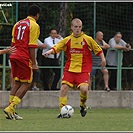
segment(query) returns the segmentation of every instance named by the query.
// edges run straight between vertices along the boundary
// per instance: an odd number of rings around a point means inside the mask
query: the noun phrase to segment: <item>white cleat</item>
[[[19,116],[15,111],[14,116],[16,120],[23,120],[23,117]]]

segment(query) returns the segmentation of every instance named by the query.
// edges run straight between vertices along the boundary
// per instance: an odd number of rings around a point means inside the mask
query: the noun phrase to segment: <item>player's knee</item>
[[[61,96],[66,96],[67,92],[68,92],[69,86],[65,84],[64,83],[61,87],[61,88],[60,92]]]
[[[87,94],[88,92],[88,86],[80,86],[80,90],[82,93],[83,94]]]

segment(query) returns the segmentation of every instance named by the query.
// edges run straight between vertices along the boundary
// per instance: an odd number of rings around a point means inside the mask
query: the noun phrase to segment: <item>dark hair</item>
[[[57,29],[53,28],[50,29],[50,34],[52,30],[54,30],[58,32]]]
[[[28,8],[27,15],[32,16],[36,16],[38,12],[40,15],[40,7],[37,5],[32,5]]]
[[[115,35],[120,34],[122,35],[122,33],[118,31],[118,32],[115,33]]]

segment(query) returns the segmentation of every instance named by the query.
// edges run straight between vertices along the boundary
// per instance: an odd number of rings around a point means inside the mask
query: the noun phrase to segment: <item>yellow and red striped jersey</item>
[[[24,19],[17,22],[14,26],[12,30],[12,46],[15,46],[17,51],[16,50],[15,54],[11,54],[10,57],[11,58],[22,58],[29,59],[30,57],[29,51],[28,48],[36,48],[38,47],[37,40],[40,34],[40,28],[38,24],[37,24],[35,19],[29,16],[28,17]]]
[[[86,72],[91,72],[92,68],[92,55],[91,51],[95,51],[94,52],[97,56],[103,52],[100,46],[95,42],[93,38],[87,35],[82,32],[80,36],[76,37],[73,34],[73,33],[69,36],[60,41],[60,42],[53,47],[51,48],[53,49],[55,53],[57,53],[61,51],[66,51],[67,61],[65,65],[65,70],[68,71],[77,73]]]

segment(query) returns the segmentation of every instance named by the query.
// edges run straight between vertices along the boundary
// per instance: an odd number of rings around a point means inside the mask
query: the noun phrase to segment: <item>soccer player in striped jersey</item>
[[[15,108],[21,101],[24,96],[28,90],[30,85],[31,85],[33,74],[33,70],[38,70],[38,66],[36,62],[37,62],[35,56],[35,48],[39,47],[38,46],[37,41],[39,37],[40,32],[40,28],[38,24],[35,22],[39,19],[40,13],[40,8],[36,5],[31,5],[28,10],[28,14],[27,18],[24,19],[17,22],[14,26],[12,30],[12,46],[15,46],[16,50],[16,52],[15,53],[10,55],[10,59],[12,72],[13,77],[15,81],[14,80],[14,85],[10,93],[9,102],[10,100],[10,105],[5,108],[4,111],[5,115],[10,119],[18,120],[18,116],[15,112]],[[22,116],[21,119],[23,119]]]
[[[67,93],[69,89],[69,87],[73,87],[75,84],[80,91],[80,112],[82,117],[86,116],[87,110],[86,102],[88,98],[88,89],[90,73],[92,69],[92,56],[91,51],[93,50],[95,54],[101,58],[101,67],[103,67],[106,65],[106,61],[102,50],[100,46],[89,36],[82,32],[82,22],[80,19],[76,18],[72,20],[71,24],[71,28],[73,33],[69,36],[60,41],[59,43],[54,46],[48,51],[44,53],[45,58],[46,57],[51,54],[55,54],[61,51],[65,51],[67,56],[67,61],[65,65],[64,74],[62,80],[62,85],[60,90],[59,103],[60,108],[67,104]],[[58,118],[62,118],[61,114],[60,114],[56,117]]]

